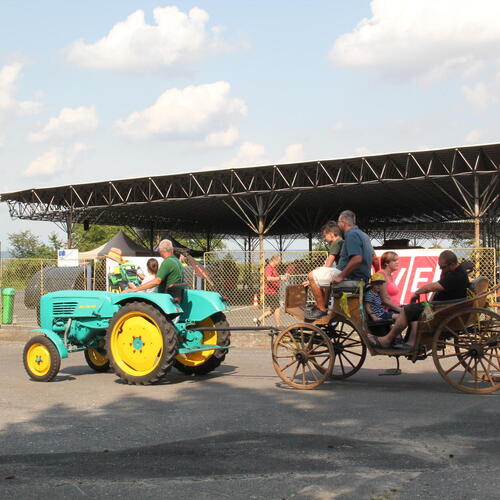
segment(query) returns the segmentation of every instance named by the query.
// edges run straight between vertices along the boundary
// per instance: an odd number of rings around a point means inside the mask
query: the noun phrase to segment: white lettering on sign
[[[413,269],[415,257],[411,255],[410,260],[410,262],[407,275],[407,279],[405,281],[402,293],[401,297],[406,298],[407,292],[407,291],[410,279],[412,276]]]
[[[432,274],[433,268],[428,267],[419,268],[415,269],[412,286],[411,286],[410,290],[412,293],[416,291],[421,286],[420,283],[425,284],[432,282]]]

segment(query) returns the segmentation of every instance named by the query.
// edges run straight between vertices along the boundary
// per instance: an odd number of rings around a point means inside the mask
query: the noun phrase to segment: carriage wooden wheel
[[[280,333],[273,342],[272,351],[273,364],[277,374],[286,384],[299,389],[312,389],[320,385],[328,378],[333,366],[334,353],[332,344],[326,333],[314,325],[300,323],[287,328]]]
[[[334,353],[331,375],[332,379],[338,380],[347,378],[355,374],[362,366],[366,357],[367,348],[354,325],[348,319],[337,317],[329,323],[326,328],[326,332],[331,341]]]
[[[482,308],[469,308],[454,313],[445,319],[438,328],[434,336],[432,353],[435,365],[442,377],[452,386],[462,391],[472,393],[488,393],[500,389],[500,315],[490,310]]]

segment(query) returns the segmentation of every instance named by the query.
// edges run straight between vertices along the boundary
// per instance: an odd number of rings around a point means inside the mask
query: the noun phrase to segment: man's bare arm
[[[428,293],[435,292],[443,291],[444,289],[442,285],[438,282],[434,282],[424,285],[416,290],[410,300],[411,302],[415,302],[418,298],[419,295]]]

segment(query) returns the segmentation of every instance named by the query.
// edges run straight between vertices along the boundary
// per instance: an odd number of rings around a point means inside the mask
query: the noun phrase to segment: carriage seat
[[[357,293],[359,290],[360,282],[353,280],[345,280],[337,284],[330,285],[330,291],[332,294],[353,293]]]
[[[390,330],[394,322],[393,319],[386,320],[382,319],[376,321],[369,319],[366,322],[368,328],[372,334],[378,337],[385,336]]]

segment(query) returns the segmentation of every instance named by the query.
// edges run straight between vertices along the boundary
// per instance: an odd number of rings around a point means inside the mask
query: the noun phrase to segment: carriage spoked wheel
[[[272,351],[273,365],[278,376],[289,386],[300,389],[314,389],[324,382],[331,372],[334,354],[332,345],[327,335],[319,328],[310,324],[296,324],[282,331],[273,342]]]
[[[337,380],[345,379],[355,374],[362,366],[366,358],[367,349],[355,327],[347,320],[343,318],[338,319],[336,318],[329,323],[326,327],[326,332],[330,339],[332,344],[334,353],[333,364],[330,378]]]
[[[435,365],[442,377],[452,386],[462,391],[472,393],[488,393],[500,389],[500,316],[492,311],[481,308],[473,308],[451,314],[439,327],[434,336],[432,353]]]

